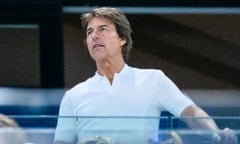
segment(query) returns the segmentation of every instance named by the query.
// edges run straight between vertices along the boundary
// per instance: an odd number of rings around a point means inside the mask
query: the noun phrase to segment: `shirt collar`
[[[119,73],[115,73],[115,77],[117,75],[124,75],[128,73],[130,69],[130,67],[126,64],[125,64],[121,71]],[[102,79],[104,76],[100,75],[96,70],[94,77],[93,75],[93,81],[97,81]]]

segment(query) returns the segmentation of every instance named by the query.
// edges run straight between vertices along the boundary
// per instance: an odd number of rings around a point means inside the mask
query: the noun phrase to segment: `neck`
[[[102,75],[106,76],[111,84],[112,84],[114,78],[114,74],[117,73],[119,73],[121,71],[125,64],[124,60],[116,61],[117,62],[105,60],[104,61],[98,62],[96,63],[97,67],[97,72],[101,75]]]

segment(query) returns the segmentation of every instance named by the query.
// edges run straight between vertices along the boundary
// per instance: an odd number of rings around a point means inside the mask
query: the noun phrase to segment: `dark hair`
[[[81,18],[82,22],[82,26],[84,34],[83,34],[85,45],[86,43],[86,32],[87,26],[90,20],[95,17],[101,17],[106,18],[113,22],[116,28],[116,30],[120,38],[126,40],[126,44],[123,46],[122,50],[122,54],[125,62],[126,62],[129,56],[129,53],[132,47],[132,41],[131,34],[132,30],[129,22],[125,15],[119,10],[115,8],[105,7],[101,7],[103,8],[96,8],[91,11],[91,12],[83,14]]]

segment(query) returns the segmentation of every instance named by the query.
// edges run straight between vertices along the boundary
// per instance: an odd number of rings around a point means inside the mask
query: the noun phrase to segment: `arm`
[[[219,129],[216,124],[212,119],[209,119],[209,115],[199,107],[195,105],[191,105],[189,106],[185,109],[184,110],[181,115],[181,117],[190,117],[190,119],[186,119],[185,121],[188,125],[191,128],[196,129],[211,130],[218,131]],[[200,119],[191,119],[195,117],[198,118],[202,118]]]
[[[226,128],[223,130],[219,130],[218,126],[216,124],[213,119],[209,119],[209,115],[203,110],[199,107],[195,105],[190,105],[192,106],[189,106],[185,109],[184,110],[181,115],[183,117],[192,117],[201,118],[199,119],[186,119],[185,121],[188,125],[191,128],[195,129],[210,130],[214,131],[213,137],[212,137],[214,141],[219,142],[219,143],[224,141],[227,144],[237,144],[237,138],[232,129]]]

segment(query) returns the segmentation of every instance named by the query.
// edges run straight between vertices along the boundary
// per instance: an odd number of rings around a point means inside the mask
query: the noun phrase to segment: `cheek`
[[[86,45],[88,48],[91,44],[90,40],[88,39],[86,39]]]
[[[112,37],[111,36],[111,40],[109,40],[109,42],[113,47],[113,45],[116,46],[120,46],[121,44],[121,43],[118,37],[116,36]]]
[[[86,44],[85,42],[87,48],[90,53],[91,51],[91,49],[89,48],[93,47],[91,45],[93,44],[88,40],[86,40]]]

